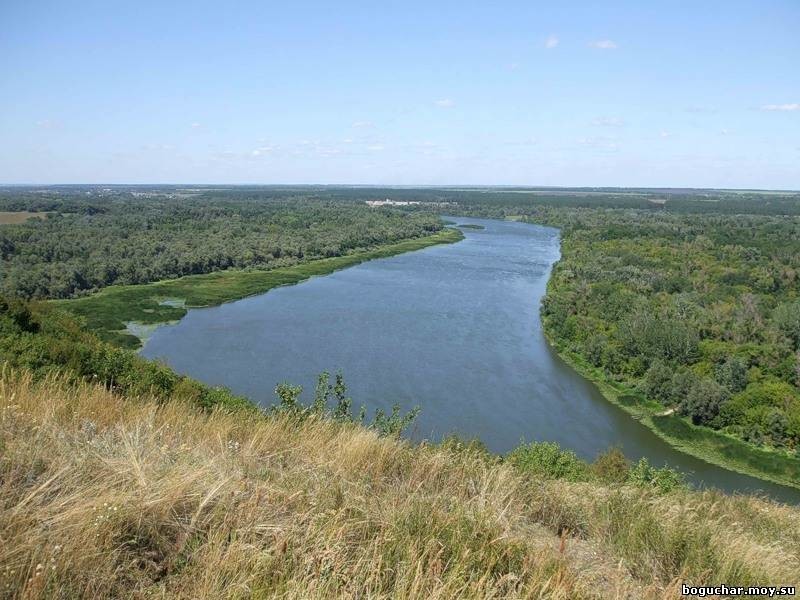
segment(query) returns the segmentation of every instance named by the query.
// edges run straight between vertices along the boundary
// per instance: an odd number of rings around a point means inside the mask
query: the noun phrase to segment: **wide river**
[[[410,434],[412,438],[437,440],[449,433],[479,438],[493,451],[504,453],[523,441],[554,441],[588,459],[616,444],[632,459],[646,457],[656,465],[668,464],[688,473],[694,483],[729,490],[762,490],[783,501],[800,502],[800,492],[722,469],[676,451],[635,420],[603,398],[595,386],[566,365],[545,342],[538,312],[552,266],[560,257],[558,230],[522,223],[452,217],[453,221],[483,225],[484,230],[464,229],[465,240],[374,261],[217,307],[191,310],[179,323],[158,328],[141,349],[144,356],[163,360],[175,369],[212,385],[223,385],[266,406],[274,401],[274,385],[284,381],[303,385],[305,398],[310,401],[318,373],[342,371],[355,406],[388,410],[397,402],[406,410],[418,405],[421,410]]]

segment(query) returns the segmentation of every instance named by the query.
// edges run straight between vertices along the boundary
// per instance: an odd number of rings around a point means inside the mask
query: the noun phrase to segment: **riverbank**
[[[128,324],[153,325],[179,321],[190,308],[208,307],[262,293],[279,286],[295,284],[314,276],[325,275],[372,259],[383,258],[440,244],[453,243],[463,239],[463,233],[451,227],[429,236],[411,239],[348,255],[323,259],[270,270],[227,270],[140,285],[114,286],[102,289],[90,296],[74,299],[51,301],[56,305],[84,319],[88,328],[102,339],[123,347],[134,349],[141,345],[141,339],[129,332]]]
[[[597,368],[591,366],[579,355],[565,348],[556,340],[543,317],[543,328],[546,339],[558,356],[582,376],[596,385],[604,398],[636,419],[676,450],[704,461],[732,471],[781,485],[800,489],[800,461],[773,451],[755,447],[729,435],[710,429],[696,426],[676,414],[665,414],[663,405],[648,400],[639,392],[609,379]]]

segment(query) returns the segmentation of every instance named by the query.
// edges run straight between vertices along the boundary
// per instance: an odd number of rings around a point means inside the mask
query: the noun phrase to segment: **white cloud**
[[[590,43],[590,46],[597,49],[601,49],[605,50],[610,49],[616,49],[618,46],[614,41],[606,39],[600,40]]]
[[[560,42],[559,38],[555,35],[551,33],[546,39],[544,43],[545,48],[552,49],[558,46]]]
[[[367,150],[371,151],[372,152],[376,152],[384,150],[384,146],[379,144],[375,144],[373,145],[367,146]]]
[[[762,110],[769,111],[800,111],[800,103],[787,103],[785,104],[770,104],[762,106]]]
[[[201,123],[197,122],[194,122],[189,126],[193,129],[197,129],[201,127]]]
[[[620,127],[625,124],[623,120],[617,117],[601,117],[593,120],[592,124],[596,126],[615,127]]]
[[[446,98],[444,99],[440,99],[436,101],[435,102],[436,105],[441,108],[451,108],[455,106],[455,102],[451,99]]]
[[[352,128],[362,129],[375,127],[373,122],[364,120],[365,121],[356,121],[352,123]]]
[[[663,138],[667,138],[671,137],[672,134],[666,131],[661,131],[660,133],[660,137]]]

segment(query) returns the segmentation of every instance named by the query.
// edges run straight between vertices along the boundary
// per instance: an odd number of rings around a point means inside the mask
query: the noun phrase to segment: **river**
[[[538,310],[551,269],[559,257],[559,233],[556,229],[523,223],[451,217],[455,222],[482,225],[482,230],[464,229],[464,241],[363,263],[355,267],[217,307],[191,310],[179,323],[160,327],[149,337],[141,352],[145,357],[163,360],[176,370],[212,385],[223,385],[264,405],[273,403],[275,384],[284,381],[303,385],[305,398],[310,401],[318,372],[342,370],[355,406],[366,404],[370,414],[379,407],[387,411],[397,402],[407,411],[417,405],[422,409],[410,433],[411,438],[437,440],[449,433],[480,438],[492,451],[504,453],[523,441],[555,441],[588,460],[612,446],[619,446],[631,460],[646,456],[652,464],[672,466],[688,474],[692,483],[734,491],[761,490],[782,501],[800,502],[800,492],[732,472],[678,452],[617,407],[605,400],[595,386],[566,365],[545,342]]]

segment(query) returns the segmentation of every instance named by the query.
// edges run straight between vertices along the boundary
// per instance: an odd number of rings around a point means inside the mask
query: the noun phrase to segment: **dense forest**
[[[320,258],[342,256],[358,250],[425,235],[442,228],[437,216],[425,213],[410,214],[389,208],[374,209],[357,202],[314,196],[302,190],[253,193],[234,190],[167,192],[140,188],[81,193],[71,188],[39,194],[31,190],[0,190],[0,211],[47,212],[47,218],[0,226],[0,291],[25,298],[68,298],[114,284],[135,284],[235,268],[274,268]]]
[[[800,437],[800,218],[750,216],[688,216],[591,213],[579,216],[565,233],[563,257],[553,276],[543,311],[550,331],[611,378],[639,389],[645,396],[690,418],[695,424],[720,429],[757,444],[796,450]]]

